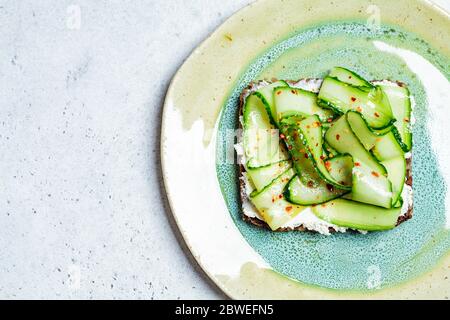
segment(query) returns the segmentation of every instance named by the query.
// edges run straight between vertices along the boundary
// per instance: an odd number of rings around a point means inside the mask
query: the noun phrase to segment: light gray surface
[[[171,77],[195,46],[228,16],[251,0],[89,1],[12,1],[0,1],[0,271],[0,298],[220,298],[224,297],[205,277],[179,243],[161,185],[159,157],[159,132],[163,98]],[[439,2],[450,8],[449,0]]]
[[[177,230],[169,225],[170,212],[164,203],[159,162],[159,133],[163,98],[170,80],[183,61],[198,44],[226,18],[249,1],[198,1],[20,1],[0,1],[0,294],[1,298],[223,298],[222,294],[214,288],[184,253],[175,236]],[[76,22],[79,7],[81,23]]]

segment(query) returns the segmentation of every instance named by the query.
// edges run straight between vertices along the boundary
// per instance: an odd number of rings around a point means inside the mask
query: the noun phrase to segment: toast
[[[239,171],[239,190],[242,218],[246,222],[258,227],[270,230],[268,224],[259,217],[257,210],[253,205],[248,198],[247,185],[246,187],[247,180],[245,177],[246,170],[243,164],[238,161]],[[250,83],[242,92],[240,96],[238,111],[239,119],[242,119],[244,105],[247,97],[254,92],[263,87],[277,81],[277,79],[271,79],[270,81],[264,80]],[[296,81],[287,80],[286,82],[289,86],[314,92],[318,92],[322,79],[309,78]],[[412,218],[413,210],[412,195],[408,201],[406,201],[402,208],[402,213],[398,218],[396,226]],[[292,226],[281,227],[273,231],[279,232],[298,231],[319,232],[319,231],[309,228],[303,224]],[[411,155],[406,158],[406,177],[405,184],[412,190],[412,159]],[[321,233],[327,234],[339,231],[344,232],[351,229],[336,227],[330,225],[326,231]],[[399,86],[405,86],[400,82],[390,82]],[[243,129],[242,121],[239,121],[239,129]],[[239,142],[242,137],[238,137]],[[252,209],[253,213],[249,214]],[[371,81],[374,83],[379,81]]]

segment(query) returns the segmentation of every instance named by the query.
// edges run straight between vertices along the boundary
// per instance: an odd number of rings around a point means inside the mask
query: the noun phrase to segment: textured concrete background
[[[193,49],[228,16],[251,1],[247,0],[81,1],[36,1],[0,0],[0,298],[224,298],[196,266],[180,240],[165,200],[159,162],[159,137],[162,103],[169,82],[174,73]],[[441,4],[450,8],[450,0],[439,0]]]

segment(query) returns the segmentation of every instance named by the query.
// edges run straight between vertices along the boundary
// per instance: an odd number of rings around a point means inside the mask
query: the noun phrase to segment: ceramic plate
[[[173,79],[164,106],[161,147],[164,181],[171,208],[179,228],[192,253],[209,277],[231,298],[301,299],[350,298],[448,298],[450,294],[450,197],[447,190],[450,180],[450,136],[446,130],[450,121],[449,105],[450,99],[450,20],[448,14],[429,2],[415,0],[385,1],[261,0],[243,9],[229,19],[195,50]],[[273,233],[242,222],[238,192],[237,167],[233,155],[233,135],[238,125],[238,98],[243,88],[252,80],[277,78],[288,79],[323,77],[330,68],[338,65],[353,69],[369,79],[386,79],[399,80],[408,84],[416,101],[413,158],[414,217],[393,230],[385,232],[336,234],[328,236],[306,232]]]

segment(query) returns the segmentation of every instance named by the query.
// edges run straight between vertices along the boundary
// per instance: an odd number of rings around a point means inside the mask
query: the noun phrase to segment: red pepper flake
[[[380,115],[376,112],[374,113],[375,117],[380,117]]]
[[[330,123],[334,120],[332,118],[328,118],[327,121],[328,122]]]
[[[356,162],[354,163],[355,167],[359,167],[361,164],[358,162]]]
[[[331,163],[329,161],[325,161],[325,163],[324,163],[327,170],[330,171],[331,167]]]
[[[356,109],[357,111],[361,113],[362,111],[362,109],[359,105]]]
[[[376,177],[379,177],[379,173],[378,173],[374,171],[372,171],[371,174]]]
[[[355,97],[351,97],[351,101],[354,102],[356,101],[356,98]]]
[[[340,135],[338,134],[336,134],[336,140],[339,140],[340,139]]]
[[[324,160],[325,158],[324,154],[323,156],[322,154],[320,157],[321,160]]]
[[[280,138],[284,140],[285,138],[286,140],[286,137],[282,132],[280,135]]]
[[[318,145],[320,144],[316,143],[315,146],[318,147]]]
[[[308,181],[307,184],[308,187],[311,188],[315,185],[314,184],[313,181]]]
[[[275,94],[279,95],[283,92],[281,91],[277,91],[277,93]]]
[[[352,76],[350,75],[347,77],[350,79],[352,79]]]
[[[313,123],[313,127],[316,128],[321,126],[321,123],[316,121],[316,122]]]
[[[310,125],[305,126],[308,128],[306,129],[310,129]]]
[[[291,92],[295,95],[297,95],[299,93],[295,90],[291,90]]]
[[[304,156],[307,160],[309,157],[307,153],[305,153]]]
[[[288,206],[284,209],[288,212],[291,211],[293,207],[292,206]]]
[[[284,198],[283,197],[283,195],[281,194],[277,197],[280,199]]]
[[[409,123],[410,121],[410,119],[408,118],[404,118],[404,122],[405,122]]]
[[[330,184],[327,184],[326,186],[329,191],[332,192],[334,191],[334,187]]]
[[[325,208],[326,206],[326,204],[321,204],[321,207]]]
[[[293,146],[292,148],[292,145],[289,145],[288,148],[290,150],[292,150]]]

